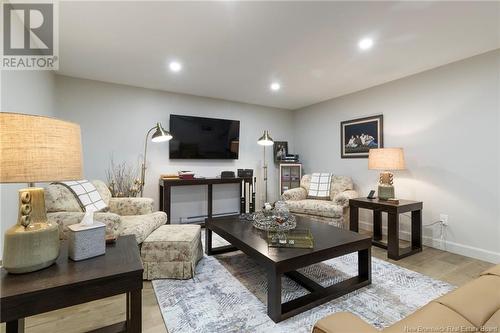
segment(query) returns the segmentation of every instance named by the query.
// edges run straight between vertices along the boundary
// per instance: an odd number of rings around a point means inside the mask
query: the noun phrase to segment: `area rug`
[[[187,333],[191,332],[216,333],[236,332],[297,333],[309,333],[316,321],[329,314],[341,311],[350,311],[378,328],[384,328],[398,321],[432,300],[454,289],[452,285],[406,269],[376,258],[372,258],[372,284],[276,324],[267,315],[266,301],[267,285],[265,272],[257,263],[240,251],[232,253],[215,256],[204,256],[197,266],[195,278],[188,280],[154,280],[153,285],[160,308],[169,333]],[[357,254],[350,254],[304,268],[300,271],[322,285],[327,286],[353,276],[357,275]],[[282,283],[282,301],[285,302],[308,293],[308,291],[284,276]],[[226,242],[214,234],[214,246],[222,245]]]

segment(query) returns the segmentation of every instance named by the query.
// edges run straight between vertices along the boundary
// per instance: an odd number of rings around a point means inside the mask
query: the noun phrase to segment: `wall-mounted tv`
[[[178,115],[170,115],[170,126],[169,130],[173,137],[169,143],[169,155],[170,159],[238,159],[239,149],[239,132],[240,122],[235,120],[219,119]]]

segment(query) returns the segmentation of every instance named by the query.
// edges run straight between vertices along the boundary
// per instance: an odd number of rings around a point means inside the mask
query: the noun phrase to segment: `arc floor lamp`
[[[145,140],[143,160],[141,171],[140,196],[143,197],[143,191],[145,183],[146,168],[148,139],[152,131],[155,130],[151,138],[151,142],[167,142],[173,138],[171,134],[162,127],[161,123],[157,122],[156,126],[149,129],[146,135]]]
[[[259,138],[257,143],[262,146],[263,146],[263,177],[265,189],[265,203],[269,202],[268,201],[268,179],[267,174],[268,168],[266,160],[266,146],[272,146],[274,143],[274,141],[269,134],[269,130],[265,130],[262,136]]]

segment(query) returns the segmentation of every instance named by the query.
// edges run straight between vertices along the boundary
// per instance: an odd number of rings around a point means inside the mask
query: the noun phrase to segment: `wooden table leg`
[[[362,278],[368,280],[371,284],[371,247],[367,248],[369,249],[363,249],[365,250],[358,251],[358,275]]]
[[[388,213],[388,229],[387,242],[388,258],[396,260],[400,259],[399,254],[399,214]]]
[[[24,318],[23,318],[16,320],[7,322],[6,325],[6,333],[24,333],[24,326],[25,328]]]
[[[281,307],[281,278],[282,274],[279,273],[273,268],[268,269],[267,276],[268,283],[267,306],[267,312],[269,317],[275,322],[281,321],[282,310]]]
[[[164,198],[163,206],[165,213],[166,211],[167,216],[167,220],[166,224],[170,224],[171,222],[171,186],[169,185],[164,185],[164,189],[163,200]]]
[[[411,245],[412,249],[422,249],[422,212],[421,210],[411,211]]]
[[[207,227],[205,227],[205,252],[207,255],[211,255],[212,253],[212,230]]]
[[[381,240],[382,238],[382,211],[378,210],[374,210],[373,213],[373,240]]]
[[[140,333],[142,330],[142,289],[138,289],[128,293],[130,301],[128,303],[130,307],[129,311],[130,313],[130,317],[127,323],[127,331],[130,333]]]
[[[208,190],[207,197],[208,195],[207,202],[207,217],[210,221],[212,219],[213,211],[213,186],[212,184],[208,184],[207,189]]]
[[[350,208],[349,217],[349,227],[351,231],[358,232],[359,230],[359,209],[360,208],[351,206]]]

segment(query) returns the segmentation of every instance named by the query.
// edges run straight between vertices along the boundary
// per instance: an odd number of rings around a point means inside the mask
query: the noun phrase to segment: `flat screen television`
[[[169,130],[173,137],[169,143],[169,155],[170,159],[238,159],[239,151],[239,132],[240,122],[235,120],[219,119],[178,115],[170,115],[170,126]]]

